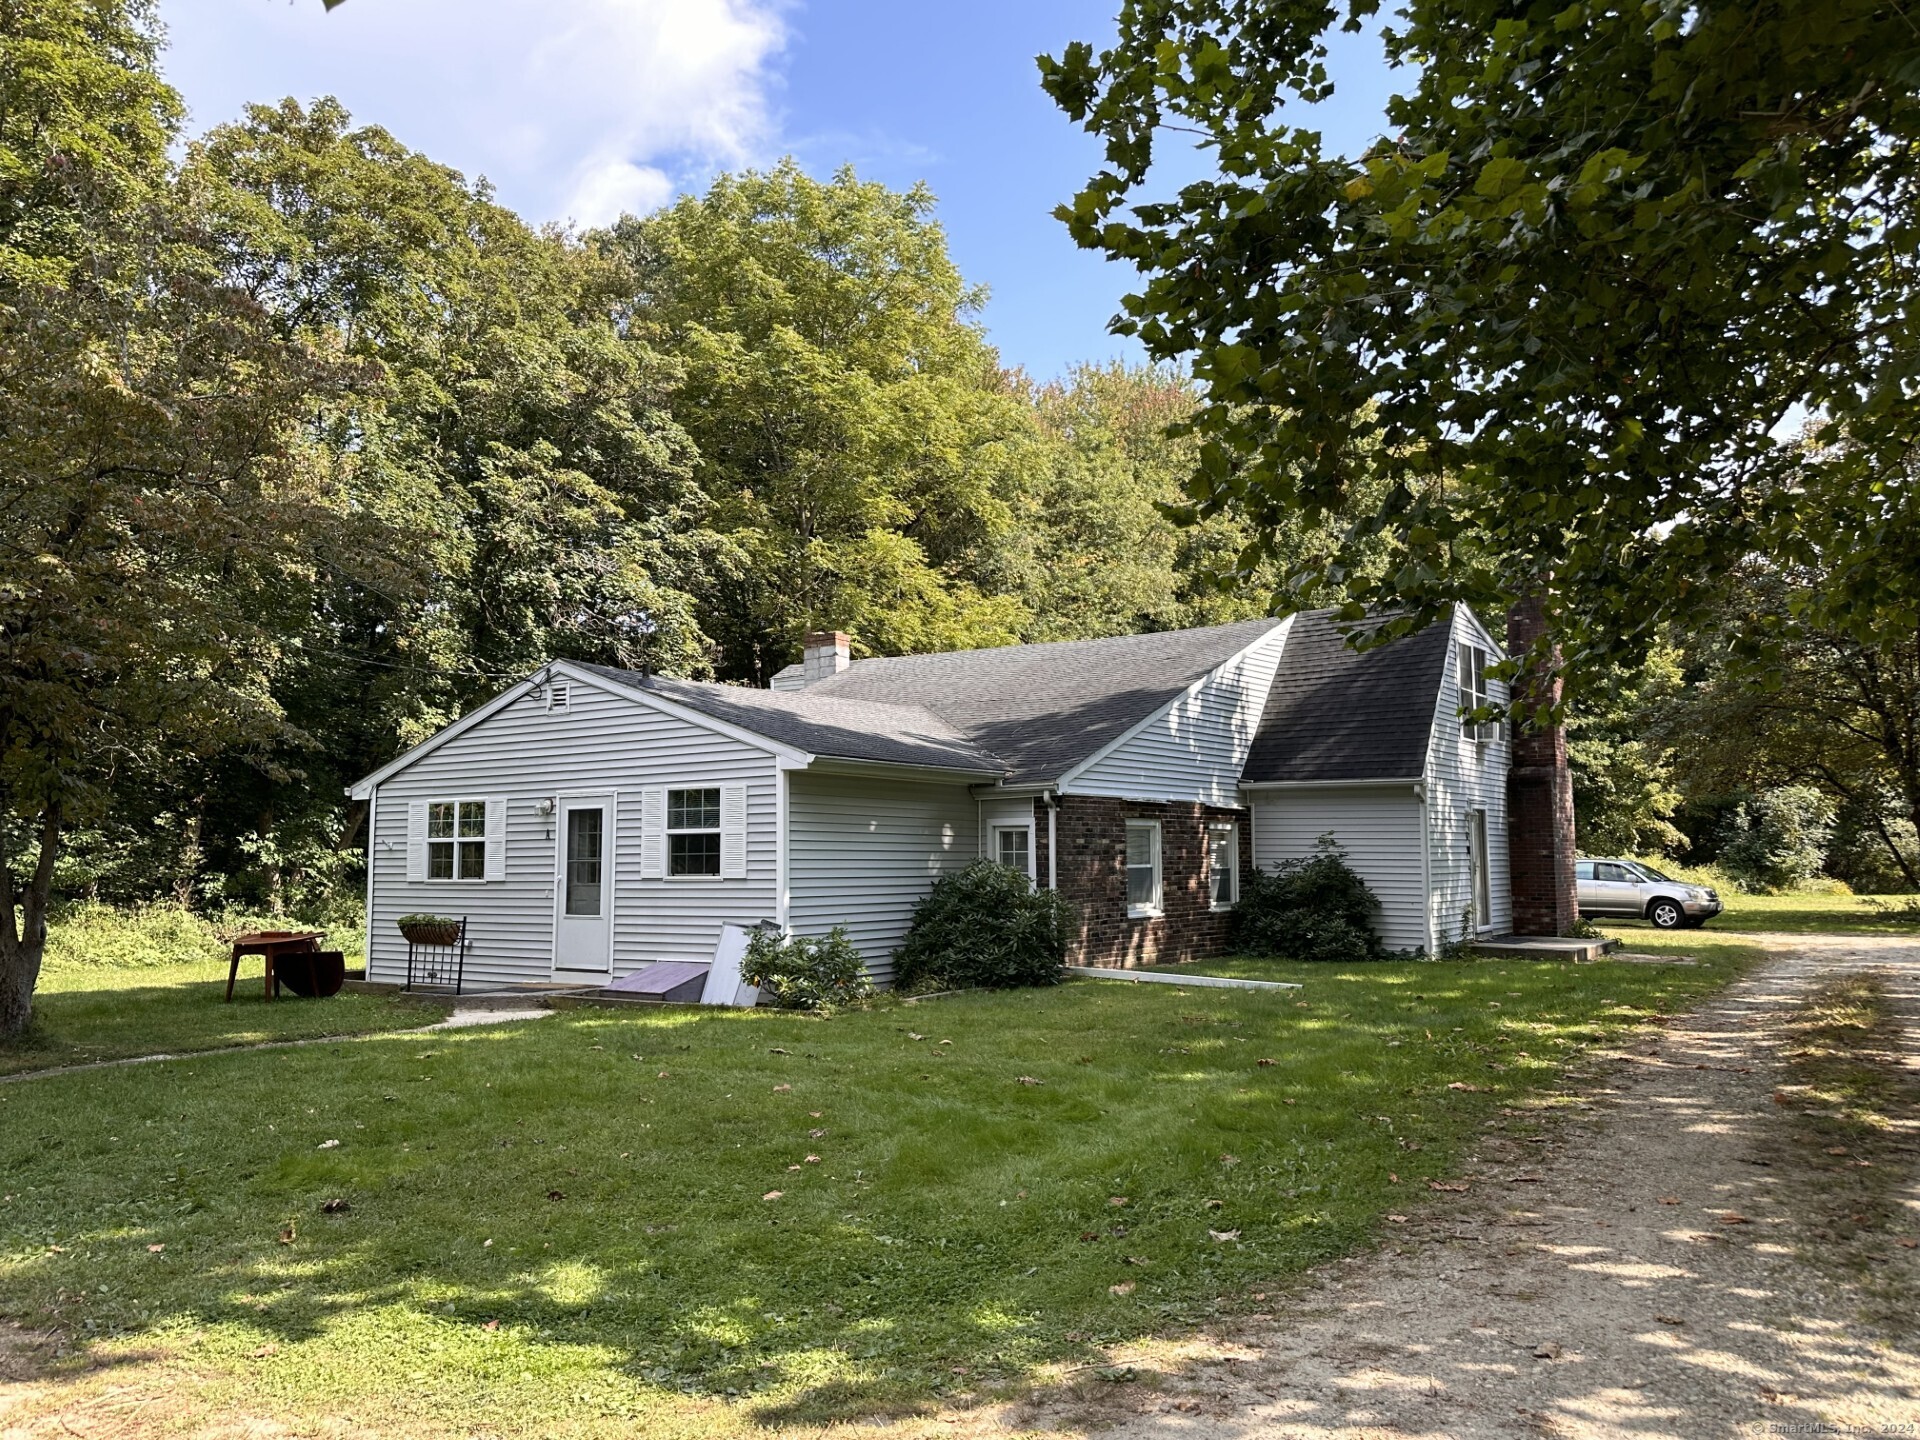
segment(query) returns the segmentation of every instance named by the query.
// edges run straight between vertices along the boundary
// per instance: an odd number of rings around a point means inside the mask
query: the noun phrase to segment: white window
[[[667,791],[666,829],[668,845],[668,875],[673,876],[720,876],[722,872],[721,789],[716,787]]]
[[[408,807],[407,879],[411,882],[487,882],[505,879],[505,800],[499,797],[477,797],[410,801]]]
[[[1019,871],[1030,879],[1034,877],[1032,835],[1030,826],[993,826],[992,834],[993,846],[992,857],[999,863]]]
[[[1238,827],[1236,823],[1210,824],[1208,832],[1208,858],[1211,905],[1214,910],[1230,909],[1237,902],[1239,861]]]
[[[436,880],[483,880],[485,876],[486,842],[486,802],[482,800],[429,802],[427,821],[427,877]]]
[[[1498,737],[1500,726],[1495,722],[1474,721],[1471,717],[1472,712],[1490,703],[1490,691],[1486,673],[1489,662],[1488,652],[1476,646],[1462,642],[1458,646],[1458,668],[1459,708],[1463,718],[1463,734],[1468,738],[1484,744]]]
[[[1126,869],[1128,914],[1130,918],[1152,917],[1162,914],[1161,827],[1157,821],[1128,821],[1126,825]]]

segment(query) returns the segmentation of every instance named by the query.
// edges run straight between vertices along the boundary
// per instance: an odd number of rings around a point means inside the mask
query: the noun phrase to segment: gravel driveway
[[[1098,1431],[1107,1436],[1255,1437],[1635,1437],[1647,1440],[1851,1431],[1920,1435],[1920,1347],[1880,1338],[1858,1320],[1861,1297],[1831,1267],[1815,1263],[1818,1202],[1843,1163],[1786,1135],[1781,1028],[1815,987],[1847,969],[1880,974],[1904,1028],[1904,1066],[1920,1077],[1920,939],[1758,935],[1773,957],[1747,979],[1633,1048],[1583,1091],[1588,1104],[1544,1146],[1490,1134],[1479,1148],[1461,1204],[1426,1211],[1406,1224],[1407,1241],[1334,1267],[1310,1292],[1285,1296],[1284,1316],[1190,1345],[1115,1355],[1151,1374],[1146,1385],[1091,1379],[1017,1414],[963,1419],[949,1434],[994,1428]],[[1905,1267],[1906,1292],[1920,1311],[1920,1256],[1900,1242],[1920,1235],[1920,1189],[1913,1166],[1920,1116],[1898,1115],[1907,1162],[1889,1230],[1869,1236],[1873,1267]]]

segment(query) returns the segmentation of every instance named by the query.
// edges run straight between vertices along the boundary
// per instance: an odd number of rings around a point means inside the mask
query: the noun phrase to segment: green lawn
[[[44,974],[36,995],[34,1022],[24,1042],[0,1045],[0,1075],[155,1053],[184,1053],[266,1041],[300,1039],[419,1027],[446,1013],[444,1004],[384,996],[343,994],[324,1000],[305,1000],[286,994],[270,1004],[264,1000],[259,960],[244,965],[232,1004],[224,1003],[227,964],[200,960],[184,964],[127,969],[53,968]]]
[[[1694,966],[1469,961],[1262,969],[1307,987],[1283,995],[1081,981],[1050,991],[962,995],[817,1019],[776,1013],[576,1009],[546,1020],[52,1077],[0,1087],[0,1316],[65,1333],[95,1357],[162,1365],[179,1404],[300,1418],[352,1415],[353,1427],[408,1433],[487,1422],[489,1434],[714,1434],[912,1407],[954,1390],[989,1393],[1106,1342],[1183,1329],[1325,1259],[1370,1244],[1385,1213],[1417,1207],[1485,1124],[1535,1125],[1528,1102],[1583,1050],[1726,983],[1755,952],[1687,936]]]
[[[1906,934],[1920,936],[1920,897],[1909,895],[1870,896],[1793,893],[1778,895],[1750,895],[1720,890],[1727,908],[1704,926],[1705,931],[1815,933],[1819,932]],[[1608,919],[1600,922],[1606,929],[1636,932],[1650,931],[1653,927],[1646,921]]]

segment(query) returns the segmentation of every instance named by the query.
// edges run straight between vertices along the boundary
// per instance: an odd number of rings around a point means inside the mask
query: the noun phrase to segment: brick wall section
[[[1184,803],[1163,803],[1068,795],[1058,800],[1059,890],[1080,912],[1080,934],[1069,954],[1069,963],[1128,967],[1185,961],[1225,952],[1228,915],[1212,912],[1206,865],[1207,824],[1231,820],[1239,824],[1241,875],[1252,869],[1251,828],[1245,811]],[[1130,818],[1161,821],[1163,915],[1131,920],[1126,911],[1125,824]],[[1045,810],[1038,810],[1038,834],[1044,847]],[[1043,858],[1037,874],[1046,875]]]
[[[1516,719],[1513,728],[1512,766],[1508,777],[1508,811],[1513,927],[1521,935],[1562,936],[1571,934],[1577,922],[1574,807],[1564,728],[1534,728]],[[1508,653],[1521,655],[1545,629],[1545,618],[1538,597],[1515,606],[1509,615]],[[1516,681],[1516,709],[1557,703],[1561,692],[1558,678],[1545,688],[1523,676]]]

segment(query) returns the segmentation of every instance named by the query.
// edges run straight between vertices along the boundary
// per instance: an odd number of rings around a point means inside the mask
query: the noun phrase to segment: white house
[[[1108,639],[851,662],[845,635],[810,636],[806,657],[761,691],[556,661],[351,788],[369,807],[368,976],[403,980],[409,951],[395,921],[423,911],[467,920],[466,984],[611,981],[663,960],[706,962],[724,924],[766,923],[807,935],[845,926],[883,983],[917,902],[939,876],[986,855],[1068,895],[1082,916],[1076,963],[1132,965],[1219,952],[1244,870],[1307,852],[1331,832],[1382,901],[1385,944],[1411,950],[1507,929],[1506,742],[1499,729],[1462,722],[1461,706],[1504,694],[1484,673],[1502,654],[1484,627],[1463,610],[1449,623],[1372,650],[1352,651],[1326,613]]]

